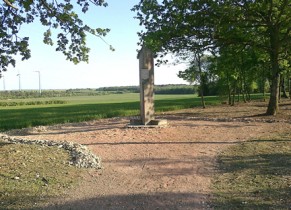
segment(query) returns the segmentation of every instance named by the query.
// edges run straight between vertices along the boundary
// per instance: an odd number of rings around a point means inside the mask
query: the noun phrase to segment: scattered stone
[[[48,185],[49,181],[44,177],[42,177],[42,183],[43,181],[45,185]]]
[[[61,148],[66,150],[70,152],[71,159],[69,162],[69,164],[76,166],[80,168],[92,168],[101,169],[101,158],[95,155],[85,146],[71,142],[64,141],[62,142],[58,142],[46,140],[27,140],[27,139],[11,137],[5,134],[0,134],[0,140],[2,140],[9,143],[16,144],[28,144],[32,145],[32,144],[44,146],[55,146],[61,149]]]

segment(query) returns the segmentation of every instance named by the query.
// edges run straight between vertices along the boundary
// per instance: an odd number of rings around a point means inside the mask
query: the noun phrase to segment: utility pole
[[[38,73],[39,83],[39,94],[41,97],[41,80],[40,71],[33,71],[37,73]]]
[[[5,79],[4,75],[2,76],[3,80],[3,90],[5,91],[6,90],[5,83]]]
[[[16,75],[19,77],[19,91],[21,91],[21,74],[20,73]]]
[[[2,78],[3,80],[3,91],[5,91],[5,79],[3,74],[2,76],[1,74],[0,79]]]

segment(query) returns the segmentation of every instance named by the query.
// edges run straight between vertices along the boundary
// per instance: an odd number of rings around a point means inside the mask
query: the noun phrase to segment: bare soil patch
[[[126,128],[129,118],[117,118],[79,123],[61,125],[30,129],[23,132],[11,132],[11,135],[23,135],[29,139],[38,139],[60,141],[66,140],[86,145],[97,155],[102,158],[103,170],[89,170],[79,188],[69,191],[66,197],[52,201],[45,209],[185,209],[210,209],[212,205],[208,203],[211,197],[210,187],[212,178],[216,171],[216,156],[228,147],[248,140],[263,137],[271,137],[280,133],[290,133],[291,100],[288,100],[281,104],[282,113],[275,118],[262,115],[266,110],[266,104],[262,102],[250,103],[233,107],[226,106],[210,107],[203,109],[198,108],[166,113],[158,117],[168,119],[170,125],[165,128],[146,128],[138,129]]]

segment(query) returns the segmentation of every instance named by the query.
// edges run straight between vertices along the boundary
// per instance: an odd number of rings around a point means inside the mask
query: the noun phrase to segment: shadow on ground
[[[119,195],[105,196],[101,197],[82,200],[60,204],[56,204],[48,206],[41,209],[48,210],[62,210],[69,209],[76,210],[80,209],[93,210],[99,209],[114,210],[124,209],[128,210],[134,209],[138,210],[149,209],[169,209],[167,210],[175,209],[179,209],[183,210],[190,209],[203,209],[207,208],[207,204],[198,202],[202,197],[207,199],[207,195],[203,194],[177,193],[159,193],[157,194],[148,194],[126,195]]]
[[[214,183],[215,193],[214,200],[212,204],[216,209],[291,209],[291,152],[290,148],[291,144],[290,140],[258,140],[256,141],[250,141],[233,147],[231,151],[221,155],[219,159],[219,169],[220,173],[217,176]]]

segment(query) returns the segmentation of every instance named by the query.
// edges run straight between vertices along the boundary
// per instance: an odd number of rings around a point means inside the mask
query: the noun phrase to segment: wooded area
[[[286,98],[285,89],[286,81],[290,92],[290,64],[291,26],[291,3],[287,0],[256,1],[240,0],[213,1],[209,0],[196,1],[188,0],[159,1],[155,0],[143,0],[132,9],[136,12],[136,17],[145,28],[145,31],[140,32],[140,45],[145,45],[153,50],[156,54],[159,64],[167,63],[166,55],[173,54],[181,59],[177,62],[188,62],[189,68],[184,72],[179,73],[181,77],[191,81],[199,81],[203,100],[203,88],[206,83],[215,81],[229,96],[229,103],[233,104],[234,95],[241,94],[245,101],[251,88],[257,87],[265,93],[266,85],[270,84],[270,98],[266,115],[277,115],[281,91]]]

